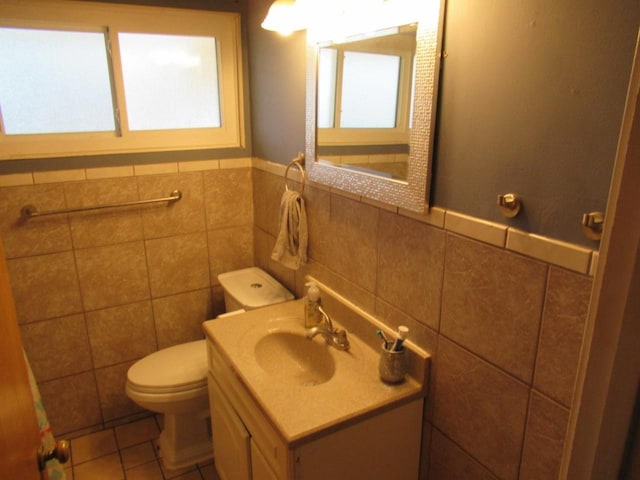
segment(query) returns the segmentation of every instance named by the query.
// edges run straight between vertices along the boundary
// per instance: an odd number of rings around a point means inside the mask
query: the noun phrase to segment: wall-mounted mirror
[[[416,23],[391,26],[342,38],[338,41],[317,41],[308,43],[306,159],[310,179],[349,192],[415,211],[423,211],[427,202],[439,63],[440,29],[442,10],[440,0],[416,3]]]

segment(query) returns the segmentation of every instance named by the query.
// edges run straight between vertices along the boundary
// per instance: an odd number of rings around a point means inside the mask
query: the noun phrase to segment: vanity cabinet
[[[393,405],[382,406],[369,412],[361,412],[349,418],[341,419],[294,439],[287,439],[271,419],[259,399],[255,398],[233,366],[209,339],[207,343],[209,363],[209,388],[215,465],[222,480],[327,480],[350,480],[359,478],[418,479],[422,425],[423,397]],[[305,405],[291,404],[291,410],[305,409]],[[291,400],[283,397],[282,402]]]
[[[244,425],[222,393],[220,389],[209,373],[208,383],[209,397],[213,403],[210,408],[211,412],[212,435],[216,440],[214,444],[214,456],[216,463],[216,467],[221,473],[222,480],[250,480],[252,471],[251,464],[251,437]]]

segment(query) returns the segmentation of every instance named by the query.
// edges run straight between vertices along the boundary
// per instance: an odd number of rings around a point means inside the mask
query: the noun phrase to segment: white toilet
[[[164,414],[164,426],[159,441],[160,452],[167,468],[178,469],[206,460],[212,456],[212,447],[207,382],[207,356],[205,339],[164,348],[138,360],[127,372],[126,393],[131,400],[145,409]],[[221,274],[218,278],[224,290],[226,315],[291,300],[295,297],[282,285],[261,269],[253,267]]]

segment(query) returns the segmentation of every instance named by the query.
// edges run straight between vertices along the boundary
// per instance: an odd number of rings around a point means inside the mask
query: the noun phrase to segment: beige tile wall
[[[0,222],[24,346],[39,384],[52,426],[57,435],[68,434],[72,436],[112,425],[140,414],[141,410],[125,397],[124,388],[127,370],[134,361],[158,349],[202,337],[201,322],[223,311],[223,297],[216,274],[229,270],[253,265],[253,228],[252,175],[248,158],[141,168],[95,169],[5,178],[0,193]],[[136,208],[114,209],[20,220],[19,213],[22,205],[33,204],[42,210],[77,207],[167,196],[174,189],[182,190],[183,198],[174,204],[150,205]]]
[[[433,353],[432,380],[424,422],[423,479],[551,479],[557,476],[592,280],[589,275],[598,253],[437,208],[422,216],[307,183],[305,196],[310,232],[310,265],[295,273],[269,259],[277,232],[284,167],[254,158],[253,170],[247,160],[89,170],[69,173],[7,176],[0,192],[0,219],[23,339],[56,433],[96,430],[136,415],[139,411],[123,394],[126,370],[137,359],[153,350],[200,337],[200,322],[223,309],[216,274],[256,263],[301,296],[306,273],[315,276],[391,326],[407,324],[414,342]],[[171,207],[153,207],[19,221],[19,207],[30,202],[45,209],[168,195],[175,188],[181,188],[185,198]]]
[[[574,381],[592,282],[589,272],[593,251],[439,209],[422,216],[369,202],[322,186],[307,183],[304,193],[310,229],[309,265],[295,274],[269,259],[277,231],[277,211],[283,188],[282,167],[255,159],[253,174],[255,213],[255,261],[299,295],[303,294],[304,275],[311,274],[393,327],[403,323],[410,327],[412,340],[433,354],[431,384],[424,427],[423,470],[421,478],[435,480],[470,479],[557,479]]]

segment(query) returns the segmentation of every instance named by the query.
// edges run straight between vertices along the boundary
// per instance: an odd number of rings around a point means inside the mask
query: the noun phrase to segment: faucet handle
[[[347,336],[347,332],[344,330],[337,330],[335,333],[334,342],[338,348],[339,348],[343,350],[347,350],[350,348],[350,344],[348,339]]]

